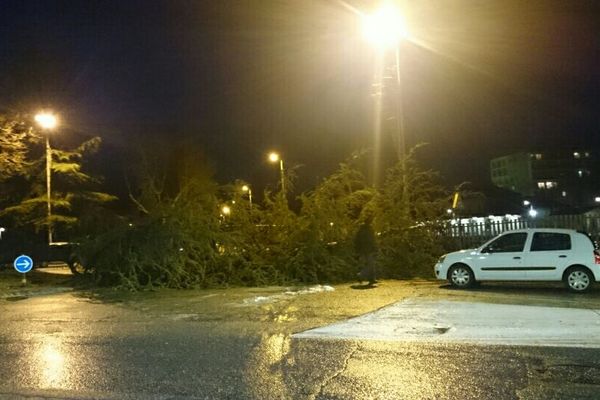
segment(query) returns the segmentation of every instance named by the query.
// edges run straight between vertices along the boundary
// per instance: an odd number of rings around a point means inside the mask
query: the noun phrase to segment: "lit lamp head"
[[[279,154],[275,152],[271,152],[268,156],[269,161],[274,163],[279,161],[280,159],[280,158]]]
[[[221,210],[222,214],[226,216],[230,215],[231,211],[230,207],[225,205],[226,206],[223,206]]]
[[[389,48],[398,44],[402,39],[406,39],[410,36],[403,17],[397,8],[390,4],[386,4],[372,14],[362,16],[363,33],[366,39],[370,42],[382,48]]]
[[[248,192],[250,189],[248,185],[243,185],[242,187],[242,191],[244,192]]]
[[[57,125],[58,121],[57,117],[53,114],[48,112],[41,112],[36,115],[35,116],[35,120],[42,129],[46,130],[50,130],[54,129]]]

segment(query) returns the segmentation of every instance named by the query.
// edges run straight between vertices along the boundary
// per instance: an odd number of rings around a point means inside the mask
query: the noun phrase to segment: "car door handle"
[[[568,256],[564,255],[559,255],[559,258],[565,258]]]
[[[521,257],[520,256],[517,256],[513,257],[513,259],[521,259]]]

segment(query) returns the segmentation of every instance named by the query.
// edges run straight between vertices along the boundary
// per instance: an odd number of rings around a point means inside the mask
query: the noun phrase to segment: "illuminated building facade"
[[[495,186],[521,194],[524,198],[548,204],[553,208],[568,207],[579,209],[600,206],[600,171],[597,157],[590,150],[575,149],[573,150],[554,150],[538,151],[530,153],[521,152],[495,158],[490,161],[490,172],[492,182]]]

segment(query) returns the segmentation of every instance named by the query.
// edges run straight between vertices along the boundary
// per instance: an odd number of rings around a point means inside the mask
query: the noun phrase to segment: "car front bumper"
[[[446,274],[445,269],[442,263],[436,263],[434,267],[434,271],[436,278],[442,280],[446,280]]]

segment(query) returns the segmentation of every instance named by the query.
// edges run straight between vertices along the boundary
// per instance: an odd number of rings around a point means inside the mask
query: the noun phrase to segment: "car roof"
[[[502,234],[511,233],[518,233],[539,232],[560,233],[578,233],[578,231],[573,229],[555,228],[524,228],[526,229],[521,229],[506,231],[502,232]]]

